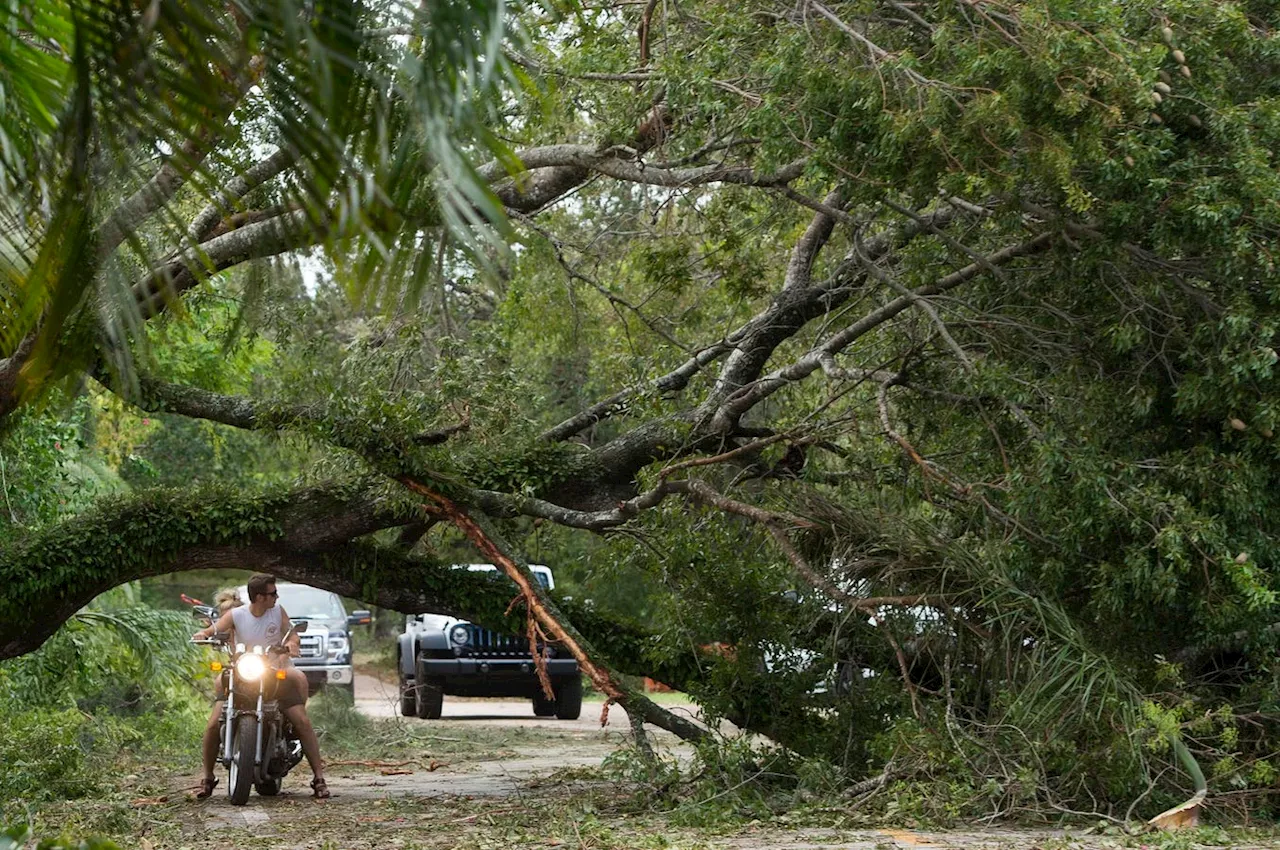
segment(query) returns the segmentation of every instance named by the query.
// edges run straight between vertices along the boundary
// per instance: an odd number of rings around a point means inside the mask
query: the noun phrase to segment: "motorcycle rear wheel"
[[[282,779],[278,778],[273,778],[255,784],[254,788],[260,796],[275,796],[279,794],[282,786]]]
[[[228,796],[231,803],[238,806],[246,804],[254,784],[257,719],[253,717],[244,717],[239,720],[233,737],[231,759],[229,770]]]

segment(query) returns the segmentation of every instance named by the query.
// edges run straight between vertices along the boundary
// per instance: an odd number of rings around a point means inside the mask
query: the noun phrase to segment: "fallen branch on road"
[[[446,496],[415,480],[403,477],[402,482],[412,491],[427,498],[430,503],[423,508],[432,516],[457,526],[476,548],[514,582],[524,598],[530,618],[536,620],[543,633],[566,648],[578,662],[580,668],[606,698],[606,712],[609,703],[617,702],[631,715],[637,714],[646,722],[652,723],[688,741],[702,741],[710,734],[705,728],[665,710],[640,693],[621,684],[621,675],[596,659],[596,651],[555,607],[524,563],[518,559],[497,533],[487,526],[487,520],[470,514]]]

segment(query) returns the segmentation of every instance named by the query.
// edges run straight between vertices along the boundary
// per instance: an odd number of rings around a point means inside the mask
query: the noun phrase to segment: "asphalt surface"
[[[490,699],[445,696],[443,706],[443,718],[435,721],[422,721],[412,718],[414,722],[431,723],[463,723],[483,725],[531,727],[547,727],[565,730],[600,730],[603,701],[584,701],[581,717],[575,721],[535,717],[530,700]],[[384,682],[372,676],[357,673],[355,679],[357,708],[369,717],[390,718],[399,716],[397,686],[394,682]],[[630,730],[626,713],[620,706],[611,705],[608,711],[606,729],[623,733]],[[692,717],[696,707],[686,704],[665,705],[671,711]]]

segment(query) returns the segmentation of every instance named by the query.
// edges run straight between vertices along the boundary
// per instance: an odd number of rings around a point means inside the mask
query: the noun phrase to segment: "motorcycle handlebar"
[[[215,632],[215,633],[203,639],[197,639],[193,636],[188,643],[199,645],[205,645],[224,646],[228,645],[230,634],[223,632]]]

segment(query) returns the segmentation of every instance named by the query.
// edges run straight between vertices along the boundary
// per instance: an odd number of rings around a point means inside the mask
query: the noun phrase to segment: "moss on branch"
[[[131,497],[104,500],[89,512],[0,544],[0,659],[36,650],[58,626],[97,595],[120,584],[143,577],[204,568],[237,568],[262,570],[405,613],[441,612],[517,633],[524,627],[523,610],[508,611],[515,590],[492,574],[475,573],[359,539],[376,530],[402,524],[417,516],[388,487],[360,480],[306,488],[279,488],[251,495],[229,488],[148,491]],[[581,601],[556,600],[621,672],[658,677],[679,686],[697,672],[692,659],[671,659],[659,649],[657,637],[635,625],[608,618]]]

